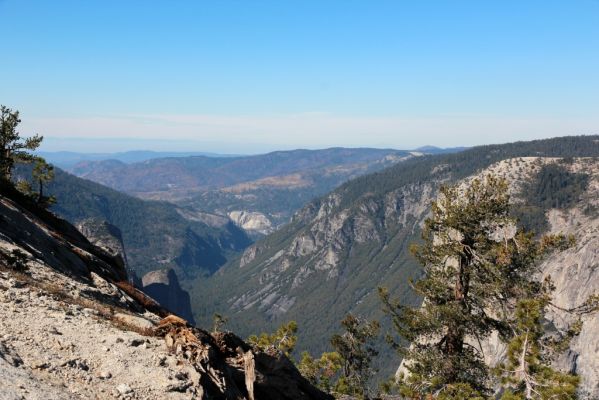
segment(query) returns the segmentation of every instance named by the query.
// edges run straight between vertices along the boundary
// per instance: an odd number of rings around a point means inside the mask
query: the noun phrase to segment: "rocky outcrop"
[[[125,270],[114,255],[93,245],[71,225],[27,202],[25,198],[12,191],[8,197],[0,193],[0,399],[190,399],[331,399],[326,395],[310,385],[285,356],[265,353],[252,348],[233,334],[212,334],[190,326],[182,319],[172,315],[128,283]]]
[[[91,243],[107,252],[113,256],[118,264],[127,271],[130,280],[137,285],[139,285],[139,280],[132,269],[128,265],[126,253],[121,232],[119,228],[102,219],[94,218],[90,218],[78,222],[76,225],[77,228]]]
[[[94,218],[90,218],[79,222],[75,225],[79,230],[90,242],[115,256],[119,256],[123,259],[123,263],[126,265],[127,260],[121,232],[117,227],[104,220]]]
[[[89,279],[92,273],[116,281],[122,281],[127,279],[127,273],[119,257],[91,244],[79,231],[65,221],[58,218],[44,210],[39,210],[34,208],[26,209],[15,202],[0,194],[0,239],[7,243],[8,248],[18,248],[23,250],[25,254],[37,257],[46,264],[57,270],[80,279]]]
[[[539,267],[540,274],[539,281],[549,277],[555,286],[552,302],[556,307],[550,307],[547,314],[548,322],[559,331],[564,332],[578,315],[563,310],[573,310],[594,294],[599,294],[599,214],[595,210],[599,209],[599,160],[592,158],[583,158],[573,159],[564,164],[561,158],[537,157],[525,157],[504,160],[493,165],[476,175],[465,179],[464,183],[490,173],[507,178],[513,203],[522,203],[524,184],[532,179],[544,165],[559,163],[571,172],[583,172],[591,176],[588,187],[575,206],[565,210],[550,209],[547,213],[551,233],[572,234],[576,239],[576,243],[573,247],[550,255]],[[580,334],[574,337],[568,349],[557,358],[554,366],[563,371],[578,374],[581,378],[579,399],[595,399],[599,397],[599,313],[590,313],[582,316],[583,325]],[[495,331],[486,341],[473,341],[472,345],[480,348],[486,363],[493,366],[504,360],[506,353],[506,344],[501,341]],[[396,372],[396,378],[408,372],[402,364]]]
[[[191,308],[190,296],[186,291],[181,288],[175,271],[171,269],[164,269],[150,272],[143,276],[141,280],[142,285],[141,287],[144,292],[165,308],[189,321],[191,324],[195,324]]]
[[[271,222],[266,215],[258,212],[242,211],[232,211],[228,213],[229,217],[235,224],[251,234],[266,235],[273,232],[274,228]]]
[[[556,287],[553,300],[556,306],[566,309],[570,309],[580,306],[591,294],[599,294],[599,218],[590,218],[577,209],[573,209],[565,212],[551,211],[552,219],[556,217],[566,223],[552,226],[553,230],[569,232],[575,234],[577,241],[575,246],[548,259],[542,266],[543,276],[550,276]],[[558,361],[557,366],[566,371],[570,371],[581,376],[581,398],[595,399],[599,397],[599,313],[583,315],[583,326],[579,335],[572,341],[568,351]],[[553,308],[549,316],[551,322],[559,328],[564,329],[567,323],[572,321],[572,316]],[[599,197],[599,193],[596,193],[595,202]]]
[[[178,357],[189,362],[198,372],[196,386],[202,388],[202,397],[213,398],[274,400],[297,399],[317,399],[328,400],[334,398],[317,389],[301,376],[292,362],[279,352],[269,353],[256,350],[231,333],[220,333],[210,334],[200,329],[191,327],[184,321],[175,317],[168,317],[161,321],[156,329],[157,334],[164,337],[167,348]]]

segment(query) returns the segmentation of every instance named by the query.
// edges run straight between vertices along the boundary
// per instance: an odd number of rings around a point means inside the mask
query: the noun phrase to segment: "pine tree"
[[[21,138],[17,128],[20,122],[18,111],[14,111],[2,105],[0,108],[0,180],[5,184],[11,181],[12,170],[16,162],[30,162],[34,160],[34,156],[27,152],[37,149],[43,140],[42,136],[37,135],[24,139]]]
[[[297,340],[297,335],[296,335],[298,327],[296,321],[291,321],[286,324],[281,325],[274,334],[262,333],[259,336],[253,335],[248,338],[248,343],[264,351],[272,353],[282,353],[289,357],[295,347]]]
[[[379,354],[373,345],[373,341],[378,335],[380,324],[376,321],[366,321],[349,313],[341,322],[345,330],[342,335],[335,334],[331,339],[331,344],[343,361],[343,374],[335,386],[335,391],[343,394],[347,394],[361,398],[370,399],[368,381],[375,371],[372,369],[372,358]]]
[[[499,374],[502,378],[502,385],[507,388],[501,398],[503,400],[523,400],[528,399],[551,400],[575,400],[579,378],[573,375],[557,371],[550,366],[543,347],[553,345],[545,337],[543,326],[544,311],[550,303],[550,296],[546,294],[532,299],[524,299],[518,302],[515,313],[514,336],[508,345],[507,360],[497,368]]]
[[[34,162],[32,173],[33,181],[38,185],[38,191],[36,197],[36,201],[38,205],[45,207],[55,203],[55,198],[52,196],[44,196],[44,186],[49,182],[54,179],[54,167],[46,162],[43,158],[39,157],[35,157]]]
[[[380,289],[380,295],[386,312],[392,316],[394,327],[409,346],[396,346],[404,358],[404,366],[407,373],[400,381],[400,393],[410,398],[454,398],[475,399],[487,397],[491,392],[490,372],[484,361],[479,344],[495,330],[505,342],[513,335],[510,323],[515,304],[521,299],[532,298],[543,290],[542,285],[532,280],[540,257],[550,248],[561,245],[566,239],[562,236],[551,236],[539,241],[534,240],[533,234],[515,230],[515,221],[509,217],[509,195],[506,181],[490,175],[483,179],[474,179],[467,187],[445,186],[441,188],[439,198],[432,205],[432,216],[425,221],[421,244],[412,246],[412,252],[423,267],[423,278],[411,284],[413,288],[424,300],[422,306],[417,308],[404,306],[392,299],[386,289]]]
[[[331,392],[334,386],[334,378],[343,365],[343,361],[338,352],[324,352],[319,359],[315,359],[307,352],[303,352],[298,367],[299,372],[314,385],[326,392]]]

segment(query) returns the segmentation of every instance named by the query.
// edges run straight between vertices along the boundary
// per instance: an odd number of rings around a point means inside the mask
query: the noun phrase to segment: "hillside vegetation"
[[[260,236],[289,221],[292,214],[308,202],[330,191],[350,179],[385,168],[413,156],[411,152],[388,149],[359,149],[333,148],[321,150],[304,150],[282,151],[253,156],[225,157],[207,157],[203,156],[163,158],[128,164],[115,160],[81,162],[69,170],[76,175],[144,199],[165,200],[199,211],[229,216],[233,213],[254,213],[255,220],[242,225],[251,233]],[[253,230],[258,220],[262,220],[259,227]]]
[[[73,223],[89,218],[100,218],[120,228],[130,266],[140,277],[150,271],[171,267],[178,271],[183,279],[187,279],[203,274],[211,274],[226,262],[228,258],[242,250],[252,242],[244,232],[228,220],[201,215],[193,219],[184,217],[185,212],[170,203],[155,201],[145,201],[122,193],[90,181],[79,178],[57,169],[56,177],[48,186],[48,192],[59,200],[52,210]]]
[[[455,154],[420,157],[406,161],[380,172],[354,179],[331,193],[310,203],[295,215],[291,223],[248,248],[242,257],[229,263],[210,279],[196,281],[192,296],[197,321],[207,321],[215,311],[234,317],[231,327],[247,334],[274,328],[287,320],[296,320],[299,326],[298,348],[316,354],[329,349],[325,338],[337,331],[340,318],[348,312],[369,317],[381,317],[380,303],[376,293],[377,286],[385,286],[406,304],[418,304],[420,300],[409,289],[409,280],[418,278],[421,271],[406,249],[419,238],[421,223],[428,212],[428,206],[442,183],[455,182],[477,173],[502,160],[523,157],[599,157],[599,136],[562,138],[479,147]],[[386,350],[387,359],[381,359],[384,372],[388,373],[400,362]],[[577,192],[581,183],[577,177],[567,191]],[[543,211],[551,206],[550,202],[539,205]]]

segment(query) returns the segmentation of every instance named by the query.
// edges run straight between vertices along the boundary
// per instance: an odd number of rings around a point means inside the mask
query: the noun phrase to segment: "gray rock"
[[[189,293],[181,288],[177,275],[173,269],[162,269],[149,272],[142,277],[142,291],[154,299],[163,307],[185,319],[192,324],[195,324],[191,307],[191,302]]]
[[[142,317],[128,314],[120,313],[116,313],[114,316],[115,319],[125,324],[126,325],[135,327],[139,329],[150,329],[154,328],[154,324],[150,321]],[[117,338],[117,342],[119,342],[119,339],[123,340],[120,338]]]
[[[133,389],[128,385],[123,383],[123,384],[118,385],[116,388],[118,392],[122,395],[124,395],[129,394],[133,392]]]
[[[50,366],[50,364],[44,361],[38,361],[31,364],[31,366],[32,369],[40,369],[40,370],[49,368]]]
[[[178,381],[180,382],[171,383],[166,386],[166,391],[171,392],[185,392],[188,388],[192,386],[192,383],[189,381]]]
[[[101,371],[98,375],[99,378],[104,379],[110,379],[112,377],[112,373],[110,371],[104,370],[106,371]]]
[[[142,339],[134,338],[129,341],[129,346],[133,347],[137,347],[140,346],[146,342]]]

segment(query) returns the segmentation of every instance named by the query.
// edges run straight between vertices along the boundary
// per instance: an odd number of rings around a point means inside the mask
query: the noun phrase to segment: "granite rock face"
[[[185,319],[191,324],[195,324],[191,308],[190,296],[186,291],[181,288],[175,271],[171,269],[163,269],[150,272],[143,276],[141,280],[142,284],[141,288],[147,295],[151,297],[164,307],[169,310]]]
[[[542,266],[543,276],[551,278],[556,288],[553,298],[555,305],[565,309],[570,309],[579,306],[592,294],[599,294],[599,218],[593,218],[585,215],[576,208],[565,212],[555,210],[551,211],[552,230],[569,232],[575,235],[577,242],[575,246],[548,259]],[[583,315],[583,325],[582,330],[578,336],[574,338],[568,351],[559,358],[556,364],[560,369],[578,374],[582,377],[581,386],[581,398],[594,399],[599,398],[599,313]],[[553,308],[548,316],[551,322],[559,328],[565,328],[567,323],[572,321],[572,316]],[[555,219],[561,222],[555,224]]]
[[[229,218],[238,226],[240,227],[250,234],[259,235],[266,235],[274,231],[274,226],[267,216],[260,212],[242,211],[235,210],[228,213]]]
[[[139,286],[139,280],[134,271],[129,266],[121,232],[119,228],[102,219],[94,218],[88,218],[77,223],[76,227],[90,242],[113,256],[118,264],[127,271],[130,281],[137,286]]]
[[[576,239],[576,243],[573,247],[550,255],[540,266],[540,280],[550,277],[555,287],[552,302],[559,308],[566,310],[578,307],[590,296],[599,293],[599,214],[595,211],[588,212],[583,210],[596,210],[599,206],[599,160],[592,158],[579,158],[564,165],[571,172],[584,172],[590,176],[588,188],[581,196],[577,204],[567,209],[550,209],[546,215],[552,233],[572,234]],[[556,359],[554,366],[563,371],[578,374],[581,378],[579,399],[599,399],[599,313],[591,313],[583,316],[583,326],[580,334],[572,340],[568,349]],[[526,157],[501,161],[476,176],[481,177],[489,173],[505,177],[508,181],[513,202],[517,203],[522,201],[522,188],[544,165],[562,162],[559,158]],[[481,343],[473,341],[473,345],[481,348],[486,363],[493,366],[504,360],[507,348],[495,332],[489,338]],[[548,309],[547,317],[550,323],[559,331],[564,331],[576,316],[553,307]],[[396,372],[396,376],[407,373],[403,363]]]

